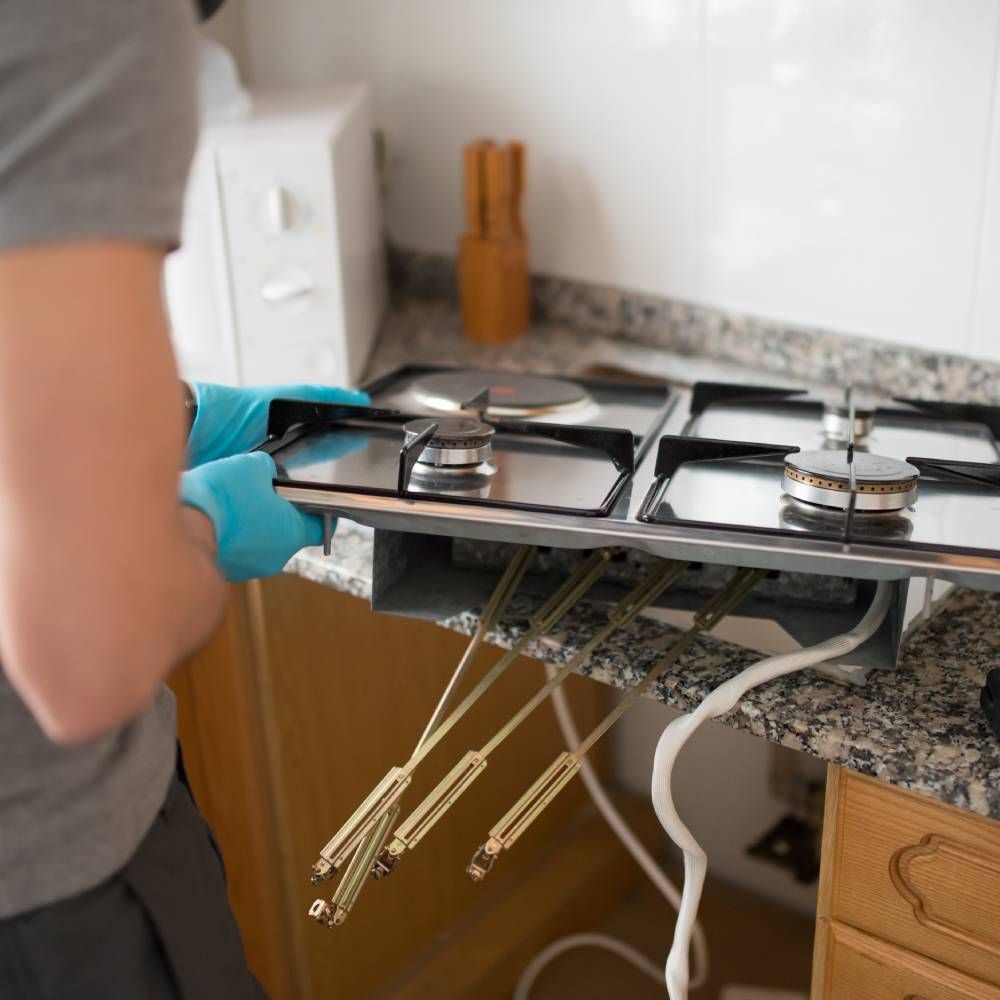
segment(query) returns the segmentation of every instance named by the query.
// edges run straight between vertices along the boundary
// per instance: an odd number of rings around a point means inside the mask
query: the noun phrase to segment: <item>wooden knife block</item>
[[[460,239],[458,257],[460,303],[464,333],[473,340],[494,343],[510,341],[527,331],[530,326],[531,293],[527,262],[527,244],[520,216],[520,205],[523,188],[523,146],[513,143],[501,148],[491,142],[473,143],[465,149],[465,192],[469,231]]]
[[[524,333],[530,325],[530,290],[527,269],[527,249],[523,239],[498,242],[467,234],[461,238],[459,249],[460,298],[464,332],[472,339],[496,343],[512,340]]]

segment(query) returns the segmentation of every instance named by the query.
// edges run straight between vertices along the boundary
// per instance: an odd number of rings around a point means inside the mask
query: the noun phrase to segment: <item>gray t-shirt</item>
[[[197,52],[193,0],[0,0],[0,250],[54,241],[118,237],[173,248],[179,239],[183,193],[197,132]],[[50,743],[0,671],[0,919],[90,889],[121,867],[136,849],[162,805],[175,765],[175,719],[172,695],[164,688],[146,713],[116,733],[80,748],[63,748]]]

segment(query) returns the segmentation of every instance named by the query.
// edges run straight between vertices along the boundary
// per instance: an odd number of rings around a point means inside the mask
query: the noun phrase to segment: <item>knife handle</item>
[[[513,237],[512,220],[512,165],[509,147],[492,146],[485,151],[486,205],[486,237],[492,241],[506,241]]]
[[[524,238],[524,231],[521,212],[521,206],[524,189],[524,158],[525,148],[522,142],[510,142],[507,148],[511,163],[511,222],[514,235],[519,238]]]
[[[485,234],[486,229],[485,218],[485,151],[492,143],[486,141],[477,141],[466,146],[463,151],[466,213],[467,227],[470,235],[482,238]]]

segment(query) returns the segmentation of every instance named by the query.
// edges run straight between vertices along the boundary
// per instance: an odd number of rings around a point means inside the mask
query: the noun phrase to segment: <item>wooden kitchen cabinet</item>
[[[482,885],[474,885],[463,869],[491,826],[563,747],[550,706],[542,705],[490,760],[488,768],[451,812],[386,881],[368,885],[346,924],[334,930],[323,929],[305,915],[314,897],[332,893],[333,882],[317,890],[307,879],[319,849],[391,765],[404,763],[468,640],[430,623],[372,614],[366,602],[293,576],[233,588],[228,614],[217,636],[172,682],[178,698],[180,736],[192,787],[221,844],[227,865],[230,893],[252,966],[273,1000],[410,996],[422,976],[434,976],[436,998],[509,996],[522,963],[553,935],[590,928],[594,905],[609,905],[642,876],[622,849],[596,821],[580,816],[586,793],[578,782],[568,787]],[[541,664],[521,658],[430,756],[403,800],[412,809],[465,750],[477,748],[544,681]],[[608,706],[606,689],[582,678],[570,678],[567,689],[581,729],[588,730]],[[486,647],[469,679],[472,684],[499,654]],[[452,985],[434,971],[460,968],[463,974]],[[648,807],[638,814],[651,836],[655,823]]]
[[[822,866],[814,953],[813,1000],[967,1000],[1000,1000],[1000,824],[831,765],[828,773]]]

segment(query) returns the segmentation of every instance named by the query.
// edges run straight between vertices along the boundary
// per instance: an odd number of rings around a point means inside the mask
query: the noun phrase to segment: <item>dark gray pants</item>
[[[153,826],[126,867],[98,887],[76,896],[0,923],[0,997],[7,1000],[257,1000],[265,995],[248,969],[239,932],[228,904],[223,866],[209,828],[196,807],[181,776],[175,778]]]

